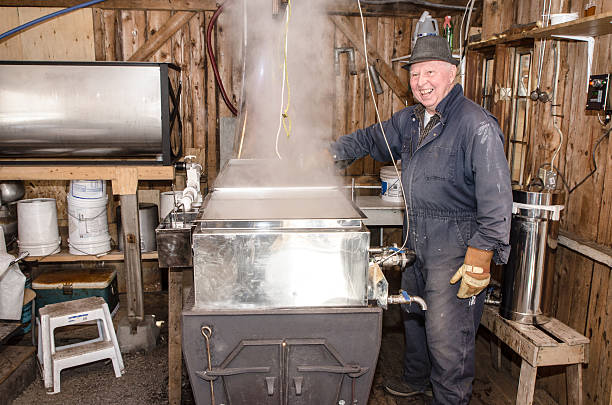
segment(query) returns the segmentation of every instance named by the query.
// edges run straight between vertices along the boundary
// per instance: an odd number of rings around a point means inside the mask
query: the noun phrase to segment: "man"
[[[402,183],[407,201],[408,221],[404,228],[404,235],[408,234],[407,247],[416,253],[416,262],[402,273],[402,287],[407,293],[422,296],[428,305],[428,311],[421,311],[416,304],[407,305],[404,315],[406,342],[403,375],[385,384],[386,390],[394,395],[407,396],[422,394],[431,396],[433,389],[434,404],[460,405],[469,403],[474,375],[475,334],[479,324],[484,303],[484,289],[489,282],[490,260],[505,264],[509,253],[509,237],[512,197],[509,170],[503,148],[503,136],[495,118],[481,107],[464,97],[461,86],[454,83],[458,61],[453,59],[446,39],[438,36],[427,36],[418,39],[408,63],[412,93],[418,104],[399,111],[382,124],[394,158],[402,161]],[[379,123],[340,138],[331,148],[334,159],[350,161],[369,154],[378,161],[391,161]]]

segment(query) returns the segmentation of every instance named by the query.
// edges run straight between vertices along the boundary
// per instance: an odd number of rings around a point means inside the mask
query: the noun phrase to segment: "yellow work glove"
[[[459,268],[450,281],[451,285],[462,279],[457,296],[460,298],[469,298],[476,295],[486,288],[490,281],[490,262],[493,255],[493,251],[480,250],[469,246],[464,259],[464,264]]]

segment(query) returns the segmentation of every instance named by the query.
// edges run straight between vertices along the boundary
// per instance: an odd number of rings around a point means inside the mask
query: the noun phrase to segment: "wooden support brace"
[[[178,11],[167,22],[136,51],[134,53],[129,59],[129,61],[146,61],[152,55],[169,39],[196,14],[193,12]]]
[[[373,65],[379,73],[382,78],[399,98],[405,103],[408,101],[409,90],[407,85],[403,84],[391,67],[384,60],[377,51],[375,44],[370,41],[367,42],[368,52],[368,62]],[[364,47],[362,34],[355,30],[348,18],[341,16],[331,16],[332,21],[349,40],[353,45],[361,54],[365,55],[365,51]]]

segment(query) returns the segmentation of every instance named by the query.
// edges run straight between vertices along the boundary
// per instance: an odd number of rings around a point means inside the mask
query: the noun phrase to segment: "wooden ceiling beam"
[[[153,10],[178,11],[214,11],[222,0],[107,0],[91,7],[95,8],[108,9]],[[399,3],[386,5],[362,5],[363,15],[369,17],[391,17],[418,18],[425,9],[408,3]],[[0,0],[0,7],[47,7],[62,8],[71,7],[83,3],[83,0]],[[327,7],[328,13],[332,15],[359,16],[359,10],[355,0],[336,0]],[[447,14],[456,14],[461,12],[455,10],[431,9],[430,13],[435,17],[440,17]],[[270,7],[271,13],[274,2],[271,0]]]

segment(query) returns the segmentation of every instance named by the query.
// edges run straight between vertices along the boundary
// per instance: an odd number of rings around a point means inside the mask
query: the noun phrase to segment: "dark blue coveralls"
[[[431,383],[434,395],[434,404],[460,405],[469,403],[474,375],[475,336],[483,310],[484,294],[461,300],[456,296],[460,282],[452,286],[448,281],[462,264],[468,246],[494,252],[494,261],[500,265],[508,260],[512,199],[509,169],[504,153],[503,136],[495,118],[481,107],[464,97],[462,87],[457,83],[438,105],[432,122],[423,130],[423,106],[419,104],[403,109],[382,124],[395,159],[402,159],[402,183],[406,196],[409,222],[407,247],[416,252],[416,262],[402,273],[402,287],[407,293],[424,297],[429,310],[423,311],[414,303],[407,306],[404,318],[406,345],[404,364],[404,380],[415,389],[424,389]],[[377,161],[391,161],[378,123],[367,128],[342,137],[331,146],[335,160],[353,160],[369,154]]]

